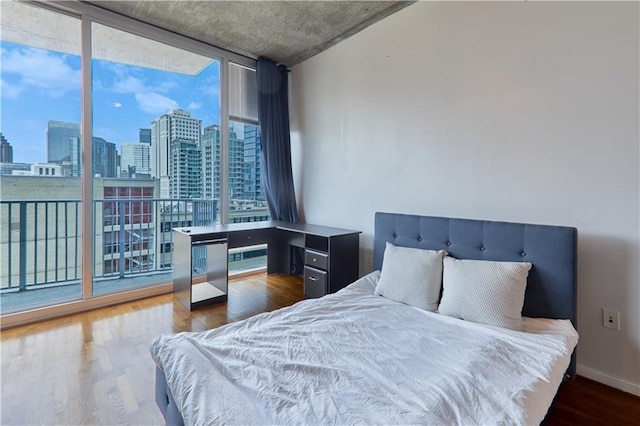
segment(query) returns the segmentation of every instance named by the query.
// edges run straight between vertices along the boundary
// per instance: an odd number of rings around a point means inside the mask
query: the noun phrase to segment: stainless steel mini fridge
[[[187,231],[180,230],[174,230],[174,295],[187,309],[192,310],[198,307],[226,301],[228,293],[228,242],[226,237],[201,240],[193,240]]]

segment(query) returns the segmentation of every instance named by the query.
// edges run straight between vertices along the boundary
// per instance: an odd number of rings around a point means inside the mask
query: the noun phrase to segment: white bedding
[[[538,424],[544,417],[562,379],[579,336],[568,320],[524,320],[525,333],[472,323],[414,308],[372,294],[380,273],[374,272],[335,294],[318,299],[303,301],[293,306],[204,332],[160,336],[152,342],[151,353],[158,366],[164,371],[169,387],[187,425],[224,424],[501,424]]]

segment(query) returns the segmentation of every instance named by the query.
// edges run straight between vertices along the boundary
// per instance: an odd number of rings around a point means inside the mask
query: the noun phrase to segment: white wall
[[[370,270],[374,211],[383,211],[575,226],[579,231],[579,374],[640,395],[640,298],[639,3],[520,2],[516,3],[450,3],[418,2],[292,69],[292,144],[300,213],[309,222],[361,230],[361,272]],[[602,306],[621,311],[621,331],[601,327]]]

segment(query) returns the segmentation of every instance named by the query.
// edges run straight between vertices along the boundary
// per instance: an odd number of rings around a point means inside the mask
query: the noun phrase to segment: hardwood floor
[[[0,338],[1,360],[1,404],[0,425],[68,424],[97,425],[131,424],[142,425],[163,424],[164,420],[154,401],[155,377],[155,366],[149,353],[150,341],[160,334],[187,331],[202,331],[257,314],[290,305],[302,299],[302,279],[293,277],[262,274],[229,282],[229,302],[190,312],[169,294],[3,331]]]
[[[3,331],[0,337],[1,361],[1,386],[0,425],[65,424],[133,424],[140,425],[163,424],[163,419],[154,401],[154,365],[149,353],[150,341],[160,334],[187,331],[200,331],[292,304],[302,299],[302,283],[300,278],[285,276],[268,276],[261,274],[229,282],[229,303],[189,312],[169,295],[165,295]],[[557,401],[548,418],[548,425],[589,424],[637,424],[640,417],[640,398],[604,386],[579,377],[575,382],[566,383],[560,391]]]
[[[567,381],[562,384],[555,403],[547,418],[546,425],[552,426],[577,425],[640,425],[640,398],[580,376],[574,381]]]

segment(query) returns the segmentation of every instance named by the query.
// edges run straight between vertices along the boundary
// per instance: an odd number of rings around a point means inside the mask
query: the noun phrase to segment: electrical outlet
[[[603,326],[606,328],[610,328],[616,330],[620,330],[620,315],[619,311],[611,310],[613,309],[603,308]]]

